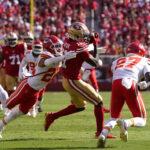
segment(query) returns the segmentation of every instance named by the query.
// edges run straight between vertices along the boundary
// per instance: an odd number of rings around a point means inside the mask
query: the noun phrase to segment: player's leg
[[[82,100],[79,99],[81,98],[77,97],[81,95],[80,94],[76,92],[76,94],[74,91],[70,86],[68,83],[68,81],[64,78],[63,77],[63,81],[62,83],[64,88],[69,94],[70,95],[72,104],[71,104],[65,108],[57,112],[53,113],[47,112],[45,115],[45,123],[44,127],[46,132],[50,126],[54,121],[54,120],[59,118],[60,117],[61,117],[75,113],[82,111],[85,109],[86,102]],[[78,103],[76,103],[72,100],[75,99],[78,98]]]
[[[96,135],[100,133],[103,127],[104,115],[102,98],[95,90],[92,86],[88,84],[81,80],[77,80],[71,81],[73,80],[68,80],[69,87],[70,86],[73,90],[73,92],[79,94],[76,96],[81,98],[79,99],[85,100],[90,103],[94,104],[94,116],[95,114],[97,128]],[[75,102],[77,106],[77,104],[76,99],[74,99],[74,104]]]
[[[91,75],[90,73],[89,79],[91,83],[91,84],[94,88],[96,91],[97,93],[99,90],[99,89],[96,77],[95,69],[93,69],[95,68],[91,69]]]
[[[5,75],[6,77],[5,73],[5,69],[3,68],[1,68],[0,73],[0,83],[4,89],[5,87],[6,89],[6,82]]]
[[[5,89],[4,91],[4,89],[0,84],[0,100],[4,109],[4,115],[8,115],[10,112],[11,111],[7,108],[6,107],[6,101],[9,97],[8,98],[8,93],[7,93]]]
[[[6,101],[6,107],[10,109],[14,108],[17,104],[19,104],[21,100],[20,99],[20,98],[24,91],[24,88],[21,87],[24,87],[25,83],[26,85],[27,83],[26,81],[22,81],[18,86],[18,87],[14,93],[12,93],[12,94]],[[12,110],[10,114],[2,119],[0,122],[0,131],[1,133],[4,127],[5,126],[10,122],[12,121],[24,113],[18,108],[15,108],[17,109]]]
[[[127,128],[130,127],[142,127],[146,125],[146,111],[143,98],[141,94],[138,90],[135,82],[133,80],[133,83],[131,89],[126,91],[125,95],[126,99],[126,102],[131,112],[132,112],[133,118],[125,120],[127,127]],[[126,96],[128,95],[130,94],[130,96]]]
[[[41,105],[44,99],[44,95],[46,88],[45,86],[39,93],[38,102],[37,100],[36,106],[38,110],[38,112],[42,112],[42,108]]]
[[[79,99],[84,100],[93,104],[94,104],[94,114],[96,119],[96,123],[97,129],[95,134],[96,138],[101,132],[103,127],[104,116],[102,97],[96,92],[92,86],[81,80],[67,80],[68,86],[71,90],[71,91],[68,90],[69,93],[73,92],[72,93],[72,95],[75,95],[76,93],[76,97],[75,99],[71,99],[73,100],[75,105],[77,106],[75,107],[79,107],[78,102],[79,104],[78,98],[81,98]]]
[[[111,118],[107,121],[106,122],[102,131],[99,137],[98,138],[98,147],[105,147],[106,138],[109,133],[115,126],[116,124],[117,126],[117,122],[116,122],[121,115],[121,111],[123,107],[125,101],[122,90],[121,80],[115,80],[112,85],[111,103]]]
[[[95,68],[93,68],[92,70],[91,68],[91,73],[89,77],[89,79],[91,83],[91,84],[96,91],[97,92],[99,92],[99,89],[97,81],[96,76]],[[110,111],[110,110],[104,107],[103,108],[103,109],[105,113],[109,113]]]
[[[13,109],[9,115],[3,118],[0,122],[0,131],[2,131],[4,126],[5,126],[10,122],[14,120],[20,116],[24,114],[27,114],[29,111],[33,106],[36,102],[37,98],[37,93],[39,92],[33,89],[28,85],[27,80],[22,80],[19,85],[18,85],[16,90],[14,91],[6,102],[6,106],[10,109],[14,108],[17,104],[21,104],[19,106],[19,108]]]
[[[9,97],[11,94],[12,94],[15,89],[14,89],[16,85],[16,78],[11,76],[7,74],[6,75],[6,85]]]
[[[4,89],[5,87],[6,89],[5,76],[5,69],[2,67],[1,66],[0,73],[0,83]],[[3,110],[3,106],[0,100],[0,111]]]

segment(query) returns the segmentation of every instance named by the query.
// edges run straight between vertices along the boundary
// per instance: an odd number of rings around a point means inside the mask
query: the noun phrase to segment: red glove
[[[94,45],[98,45],[99,39],[99,34],[96,32],[92,32],[91,37],[92,35],[93,43]]]

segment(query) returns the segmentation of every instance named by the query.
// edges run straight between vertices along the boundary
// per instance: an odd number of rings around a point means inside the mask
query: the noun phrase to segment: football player
[[[101,96],[95,90],[92,86],[82,80],[81,81],[80,70],[82,65],[84,61],[85,61],[93,66],[99,66],[101,63],[97,55],[95,59],[89,52],[87,41],[92,42],[97,45],[98,43],[98,34],[94,32],[94,35],[90,34],[90,33],[86,25],[80,22],[75,22],[69,27],[68,32],[68,36],[65,40],[63,46],[63,47],[66,53],[67,52],[73,51],[78,55],[73,59],[72,59],[64,61],[62,71],[63,77],[62,84],[64,88],[69,94],[71,98],[71,104],[67,107],[55,113],[46,112],[45,117],[45,131],[47,131],[50,126],[54,121],[60,117],[68,115],[79,112],[84,110],[86,105],[86,101],[91,103],[95,106],[94,108],[94,112],[96,120],[97,128],[95,135],[97,138],[101,132],[103,128],[104,115],[103,106],[103,100]],[[108,137],[112,137],[111,135],[109,136],[108,134]]]
[[[7,108],[5,108],[5,103],[8,98],[8,94],[6,90],[4,90],[4,89],[0,84],[0,100],[2,107],[3,109],[4,107],[4,115],[6,115],[6,116],[10,114],[8,113],[12,112]]]
[[[147,58],[143,57],[146,55],[146,50],[145,50],[143,45],[138,41],[129,44],[125,52],[127,56],[123,57],[122,57],[114,61],[112,64],[113,79],[112,86],[111,105],[110,118],[106,123],[103,130],[98,139],[98,148],[105,147],[106,138],[109,131],[113,129],[116,125],[118,125],[120,129],[120,137],[123,141],[127,142],[128,138],[128,133],[127,128],[130,127],[142,127],[146,125],[146,111],[143,98],[137,87],[138,87],[137,84],[140,80],[142,76],[145,76],[147,82],[149,87],[150,83],[150,63],[149,63]],[[127,105],[133,116],[133,118],[124,120],[119,118],[121,118],[121,112],[125,102],[127,103]],[[139,85],[141,89],[145,88],[145,84],[140,83],[142,84]]]
[[[91,65],[86,62],[84,62],[82,66],[82,71],[83,69],[82,76],[82,80],[92,85],[96,91],[97,92],[99,92],[99,89],[96,77],[95,67]],[[104,107],[103,108],[105,113],[109,113],[110,111],[110,110]],[[102,66],[102,62],[101,65],[99,66]]]
[[[66,54],[62,55],[62,46],[60,42],[61,40],[55,36],[53,35],[51,35],[47,40],[51,41],[51,49],[46,50],[42,52],[38,58],[34,73],[34,75],[24,79],[19,83],[16,89],[6,101],[5,106],[10,109],[14,108],[8,116],[4,117],[0,122],[0,136],[2,139],[2,134],[1,136],[2,131],[7,124],[25,113],[26,115],[36,102],[39,91],[40,90],[48,84],[59,70],[62,61],[74,58],[77,55],[73,52],[67,52]],[[13,108],[17,105],[18,105],[19,103],[19,107]]]
[[[5,65],[6,81],[6,87],[9,95],[13,92],[15,88],[17,83],[18,83],[18,74],[20,62],[21,62],[24,56],[24,52],[26,51],[26,44],[24,43],[17,43],[18,39],[18,38],[16,34],[17,33],[11,32],[6,35],[6,41],[7,45],[2,47],[2,48],[0,52],[0,64],[4,59],[5,61]]]
[[[32,45],[34,41],[34,38],[32,33],[30,32],[26,32],[23,37],[23,41],[27,44],[27,50],[31,50],[32,49]]]
[[[32,48],[32,50],[27,50],[25,53],[25,55],[20,65],[19,70],[18,80],[21,81],[23,79],[28,77],[32,75],[34,68],[35,70],[36,62],[37,60],[39,55],[40,55],[43,50],[43,45],[41,41],[37,40],[37,41],[33,43]],[[32,117],[36,117],[37,113],[37,111],[39,108],[40,107],[41,109],[40,103],[41,105],[41,100],[44,94],[44,92],[46,88],[45,86],[39,93],[38,101],[36,105],[34,106],[33,107],[30,111],[29,115]],[[27,67],[28,65],[28,69]]]

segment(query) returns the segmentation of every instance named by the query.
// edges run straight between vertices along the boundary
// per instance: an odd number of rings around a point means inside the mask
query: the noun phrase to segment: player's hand
[[[99,34],[96,32],[92,32],[91,34],[92,40],[94,45],[98,45],[99,39]]]
[[[65,60],[67,60],[75,58],[77,54],[75,52],[71,51],[70,51],[66,53],[65,53],[64,57],[65,55]]]
[[[146,81],[141,81],[143,82],[139,82],[138,85],[140,89],[140,90],[144,90],[147,89],[148,86]]]
[[[21,80],[25,78],[25,77],[24,73],[19,73],[18,81],[20,82]]]

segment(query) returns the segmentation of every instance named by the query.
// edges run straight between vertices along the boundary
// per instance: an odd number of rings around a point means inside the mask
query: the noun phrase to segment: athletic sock
[[[69,115],[77,112],[81,111],[81,109],[76,108],[74,104],[72,104],[67,107],[57,112],[53,113],[54,118],[56,119],[60,117]],[[82,108],[82,110],[83,110],[83,109]]]
[[[95,106],[94,108],[94,112],[96,120],[97,130],[97,132],[101,132],[103,128],[104,120],[104,113],[103,106]]]

